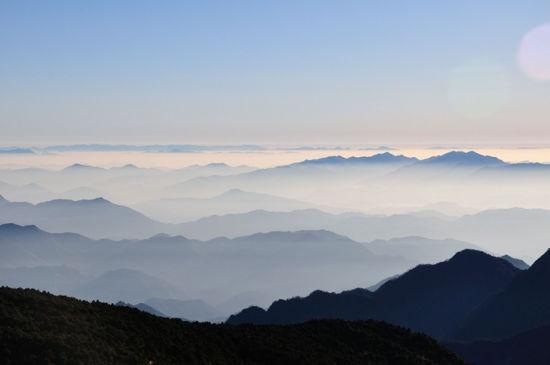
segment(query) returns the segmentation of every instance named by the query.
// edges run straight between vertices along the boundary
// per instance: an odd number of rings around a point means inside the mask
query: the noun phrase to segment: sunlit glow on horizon
[[[487,147],[479,148],[429,148],[409,147],[387,150],[335,149],[311,150],[287,150],[245,151],[239,152],[231,151],[176,153],[109,152],[69,152],[43,155],[37,154],[12,154],[0,155],[0,168],[14,168],[35,167],[55,170],[77,163],[107,168],[132,164],[145,168],[177,169],[193,165],[205,165],[211,163],[226,163],[233,166],[246,165],[261,168],[266,168],[298,162],[308,159],[314,159],[338,155],[345,157],[358,156],[370,156],[380,153],[389,152],[396,155],[403,155],[422,159],[458,150],[465,151],[473,150],[481,154],[497,157],[507,162],[516,163],[523,162],[550,163],[550,148],[491,148]]]

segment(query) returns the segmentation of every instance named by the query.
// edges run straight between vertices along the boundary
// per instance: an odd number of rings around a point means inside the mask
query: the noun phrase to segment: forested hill
[[[429,337],[380,322],[372,321],[351,322],[336,320],[315,321],[297,325],[278,326],[224,325],[189,323],[178,320],[157,317],[136,309],[97,302],[87,302],[28,289],[14,289],[1,287],[0,295],[0,364],[42,364],[46,363],[65,364],[79,363],[84,364],[146,364],[151,362],[155,364],[288,364],[292,363],[313,364],[442,364],[451,365],[464,363]]]

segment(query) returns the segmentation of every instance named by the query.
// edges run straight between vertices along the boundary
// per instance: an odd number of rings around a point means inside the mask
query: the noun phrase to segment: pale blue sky
[[[549,0],[527,1],[216,1],[50,1],[0,0],[0,144],[101,142],[110,143],[327,143],[331,144],[496,142],[550,143],[550,82],[531,80],[519,69],[516,59],[521,39],[529,30],[550,22]]]

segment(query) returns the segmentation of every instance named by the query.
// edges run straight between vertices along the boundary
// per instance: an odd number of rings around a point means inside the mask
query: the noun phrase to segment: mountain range
[[[301,323],[312,319],[335,318],[362,320],[371,318],[385,321],[429,334],[437,338],[471,364],[482,365],[512,364],[543,365],[548,363],[550,355],[547,344],[550,333],[550,297],[547,289],[550,284],[550,250],[539,258],[531,267],[520,269],[513,266],[509,257],[497,258],[478,251],[466,250],[459,253],[449,260],[435,265],[421,265],[402,275],[388,279],[374,292],[364,289],[356,289],[342,292],[338,294],[316,291],[306,297],[275,301],[267,310],[256,307],[250,307],[228,319],[229,324],[247,323],[266,324]]]
[[[322,209],[326,211],[338,211],[330,207],[325,207],[297,200],[280,197],[268,194],[243,191],[239,189],[232,189],[214,197],[206,198],[184,198],[166,199],[150,201],[139,203],[131,207],[154,219],[162,222],[177,223],[191,221],[205,217],[216,215],[221,215],[235,213],[244,213],[258,209],[270,211],[289,211],[312,208]]]
[[[379,239],[387,240],[399,237],[416,236],[440,240],[451,238],[472,243],[476,246],[494,252],[508,253],[516,257],[532,259],[543,253],[546,247],[545,237],[549,233],[550,221],[550,210],[517,208],[485,210],[477,213],[458,217],[443,217],[435,215],[402,214],[394,215],[367,215],[359,213],[328,213],[315,209],[308,209],[275,212],[260,210],[250,212],[210,216],[186,223],[172,224],[156,221],[130,208],[112,203],[104,198],[77,201],[67,200],[57,200],[36,204],[12,202],[0,197],[0,223],[14,223],[22,225],[35,225],[50,232],[73,232],[97,239],[103,238],[116,239],[145,238],[161,233],[184,236],[196,239],[207,240],[222,236],[235,237],[253,234],[257,232],[311,230],[329,230],[361,242],[367,242]],[[251,195],[235,191],[238,198]]]
[[[550,293],[547,289],[550,285],[550,249],[542,256],[528,269],[523,271],[502,291],[493,295],[468,316],[457,337],[462,340],[485,339],[502,339],[539,327],[544,324],[550,324]]]
[[[168,230],[166,225],[155,221],[129,208],[114,204],[102,198],[75,201],[71,200],[54,200],[36,204],[20,202],[10,202],[0,196],[0,223],[16,223],[22,225],[35,225],[52,232],[74,232],[94,238],[107,238],[118,239],[150,236]]]
[[[326,231],[269,232],[234,238],[219,238],[208,241],[191,240],[181,236],[158,235],[142,240],[93,240],[73,233],[48,233],[34,226],[20,226],[13,224],[0,225],[0,266],[13,269],[36,266],[69,266],[85,275],[99,277],[83,291],[69,291],[64,293],[86,298],[102,298],[111,302],[122,301],[133,304],[153,297],[170,298],[168,294],[152,291],[151,287],[163,288],[157,281],[149,286],[143,276],[120,281],[110,277],[101,279],[105,272],[118,274],[131,273],[135,271],[116,271],[122,268],[139,271],[162,280],[187,293],[185,298],[172,295],[173,299],[201,298],[216,305],[240,293],[254,292],[261,293],[261,304],[279,297],[292,296],[319,288],[330,290],[340,290],[350,287],[370,285],[388,276],[402,272],[415,265],[413,261],[400,257],[373,254],[363,245],[348,238]],[[116,291],[117,283],[132,291]],[[24,280],[21,276],[16,282],[20,285]],[[30,283],[38,282],[31,277]]]
[[[291,326],[239,326],[190,323],[175,319],[162,318],[122,305],[110,305],[98,302],[91,303],[31,290],[0,288],[0,349],[0,362],[21,364],[42,363],[70,364],[75,363],[99,364],[112,363],[193,364],[322,364],[350,363],[419,365],[434,364],[458,365],[465,363],[455,355],[427,336],[413,333],[405,329],[374,321],[356,322],[332,321],[319,321]]]
[[[514,335],[514,336],[500,340],[478,340],[471,342],[448,342],[444,345],[458,354],[470,364],[481,365],[500,365],[504,364],[519,365],[544,365],[550,363],[550,349],[548,346],[548,338],[550,338],[550,326],[546,325]]]
[[[517,276],[520,271],[504,259],[494,257],[479,251],[465,250],[458,253],[449,260],[433,265],[421,265],[385,283],[374,293],[363,288],[336,294],[317,291],[304,298],[296,298],[276,301],[266,310],[256,307],[248,308],[228,319],[228,323],[284,324],[304,322],[308,320],[326,318],[336,318],[352,320],[373,318],[404,326],[440,338],[453,338],[466,317],[475,309],[492,295],[502,290]]]
[[[486,156],[473,152],[453,151],[442,155],[420,160],[388,154],[381,154],[370,157],[351,157],[333,156],[227,176],[204,176],[179,182],[165,187],[164,194],[176,196],[211,197],[232,189],[260,192],[314,203],[319,205],[350,209],[356,211],[366,211],[370,213],[402,213],[410,211],[412,207],[446,201],[480,210],[490,207],[505,208],[517,206],[539,208],[550,208],[550,200],[544,193],[544,184],[549,175],[550,169],[547,165],[524,163],[520,164],[508,163],[491,156]],[[536,177],[531,178],[531,171],[536,171]]]
[[[213,322],[223,322],[227,315],[204,301],[199,299],[184,300],[156,298],[151,298],[142,303],[138,304],[136,307],[143,304],[160,312],[166,317],[186,319],[204,322],[204,321]]]
[[[277,230],[288,231],[304,229],[308,230],[325,229],[347,236],[357,241],[366,242],[381,239],[387,240],[398,237],[418,236],[441,240],[449,238],[469,242],[490,251],[507,253],[521,257],[536,257],[543,253],[547,245],[545,237],[550,233],[550,210],[512,208],[510,209],[493,209],[456,218],[418,215],[412,214],[387,215],[341,214],[333,214],[311,209],[287,212],[252,211],[247,213],[208,217],[178,225],[178,229],[187,236],[202,239],[207,239],[219,236],[235,237],[261,231],[265,232]]]

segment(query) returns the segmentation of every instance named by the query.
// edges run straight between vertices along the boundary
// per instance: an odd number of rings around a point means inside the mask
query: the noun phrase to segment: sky
[[[0,146],[85,143],[306,144],[447,144],[460,143],[537,145],[550,143],[550,0],[504,1],[432,1],[322,1],[142,1],[55,1],[0,0]]]

